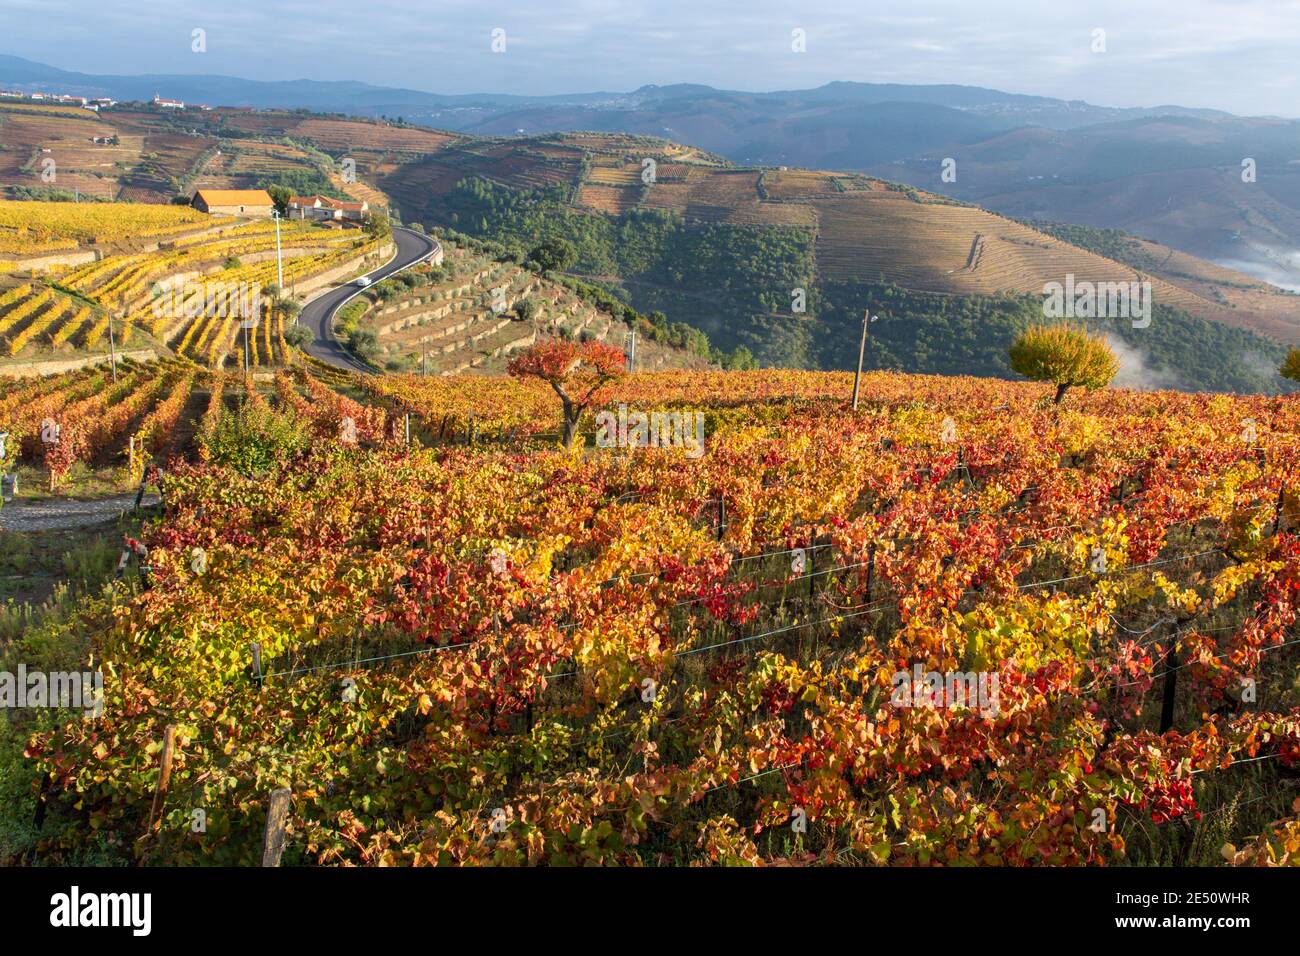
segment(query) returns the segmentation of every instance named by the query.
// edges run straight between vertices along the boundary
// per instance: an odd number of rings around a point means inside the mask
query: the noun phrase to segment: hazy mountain
[[[500,117],[565,107],[600,114],[607,113],[676,115],[709,106],[722,106],[738,120],[748,113],[794,121],[810,111],[840,113],[849,108],[893,103],[928,104],[987,118],[990,130],[1029,123],[1063,129],[1132,117],[1163,115],[1218,116],[1216,111],[1165,107],[1125,109],[956,85],[912,85],[835,82],[814,89],[760,93],[723,90],[697,84],[650,85],[628,93],[591,92],[546,96],[527,96],[489,93],[446,95],[417,90],[382,87],[355,81],[259,81],[219,75],[191,74],[95,75],[64,70],[15,56],[0,54],[0,85],[23,90],[111,96],[120,99],[149,99],[155,94],[214,105],[291,108],[378,115],[376,111],[404,109],[409,120],[459,113],[456,130],[490,132]]]
[[[121,100],[149,100],[157,93],[169,98],[215,105],[297,109],[365,115],[393,115],[394,111],[482,106],[498,111],[529,103],[545,104],[550,101],[599,102],[616,100],[619,94],[595,93],[571,97],[531,97],[502,94],[478,94],[447,96],[416,90],[381,87],[354,81],[259,81],[219,75],[189,74],[95,75],[62,70],[19,57],[0,54],[0,87],[33,92],[58,92],[79,95],[109,96]]]

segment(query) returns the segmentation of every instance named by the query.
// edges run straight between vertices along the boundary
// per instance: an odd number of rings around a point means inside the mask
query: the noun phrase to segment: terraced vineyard
[[[677,213],[686,223],[805,228],[815,236],[817,280],[831,283],[893,281],[908,289],[956,295],[1041,294],[1046,282],[1063,282],[1069,273],[1079,282],[1151,281],[1156,303],[1183,310],[1197,318],[1245,328],[1286,343],[1300,343],[1300,300],[1246,276],[1159,248],[1152,262],[1169,262],[1168,268],[1141,272],[1000,216],[941,197],[856,174],[784,169],[745,169],[651,138],[575,132],[506,142],[472,141],[451,145],[429,157],[377,171],[379,185],[407,210],[437,224],[473,230],[475,222],[452,219],[443,201],[466,178],[476,177],[518,190],[557,185],[571,188],[571,208],[594,215],[622,217],[640,208]],[[644,158],[656,159],[655,181],[644,185],[640,178]],[[982,254],[972,263],[971,251],[978,246]]]
[[[271,313],[271,303],[260,291],[278,280],[280,269],[273,255],[250,256],[243,252],[243,259],[256,258],[260,260],[223,269],[185,283],[180,293],[163,294],[170,304],[163,310],[153,309],[153,302],[142,321],[151,334],[178,352],[206,366],[220,366],[232,353],[240,353],[241,321],[251,316],[259,324],[249,336],[250,364],[283,364],[287,359],[283,317]],[[296,238],[305,245],[286,248],[282,269],[286,293],[292,297],[296,283],[376,252],[379,244],[353,233],[324,233],[309,226]],[[194,250],[195,255],[208,255],[202,248]]]
[[[44,253],[75,250],[82,246],[105,245],[128,241],[139,242],[159,241],[185,233],[202,233],[211,228],[233,223],[232,218],[211,217],[186,207],[134,204],[29,203],[0,200],[0,257],[38,256]]]
[[[0,185],[39,185],[34,166],[47,148],[69,177],[61,186],[97,195],[168,200],[180,184],[249,185],[284,172],[325,175],[335,188],[379,207],[391,196],[408,217],[458,229],[475,226],[445,218],[438,205],[464,178],[481,177],[513,189],[565,188],[573,210],[617,218],[641,208],[673,211],[692,223],[803,228],[817,236],[817,268],[824,282],[874,281],[883,275],[916,290],[951,294],[1040,293],[1043,285],[1073,273],[1078,281],[1123,281],[1134,278],[1134,269],[1090,254],[998,216],[858,174],[786,169],[739,169],[710,154],[660,139],[604,133],[570,133],[511,140],[479,139],[397,124],[283,113],[218,110],[172,115],[117,109],[95,116],[77,109],[0,104],[0,142],[10,147],[0,153]],[[1284,343],[1300,343],[1300,301],[1240,274],[1159,248],[1152,261],[1168,263],[1150,275],[1157,301],[1204,319],[1253,330]],[[353,161],[363,180],[348,183],[307,147]],[[655,182],[640,181],[645,158],[657,160]],[[978,242],[983,249],[976,268],[967,268],[969,253]],[[231,131],[263,139],[228,139]],[[91,141],[116,136],[114,147]]]
[[[251,113],[239,110],[159,112],[116,107],[97,114],[77,107],[0,102],[0,197],[10,188],[54,189],[107,200],[166,203],[179,192],[191,192],[197,185],[215,188],[259,188],[285,174],[300,178],[339,175],[313,148],[355,159],[359,173],[368,174],[384,162],[408,162],[461,138],[424,129],[331,118],[304,117],[301,113]],[[348,184],[372,191],[363,197],[373,206],[389,204],[381,192],[359,182]],[[46,160],[54,161],[54,179],[43,178]],[[265,136],[265,141],[246,138],[250,132]]]
[[[0,354],[11,357],[18,355],[31,347],[46,343],[55,348],[66,344],[85,350],[97,348],[107,328],[109,313],[85,301],[40,282],[24,282],[0,292]],[[123,329],[124,343],[130,337]]]
[[[1041,288],[1048,282],[1062,282],[1066,273],[1075,275],[1076,281],[1113,282],[1150,281],[1157,301],[1197,314],[1216,307],[1214,302],[1157,277],[1150,276],[979,209],[918,203],[897,192],[873,191],[860,196],[843,196],[819,205],[818,267],[820,274],[834,281],[848,281],[860,274],[862,261],[884,263],[884,277],[905,287],[965,294],[985,294]]]
[[[130,165],[139,161],[139,140],[119,140],[119,146],[95,145],[95,139],[107,140],[117,134],[117,129],[86,110],[71,107],[0,103],[0,174],[0,197],[4,196],[4,187],[14,185],[40,186],[49,182],[41,176],[56,175],[55,183],[71,192],[78,189],[85,196],[112,198],[117,192],[118,163]]]
[[[346,335],[355,327],[375,334],[378,344],[377,363],[392,370],[421,372],[433,375],[454,375],[468,372],[503,373],[510,354],[545,337],[588,338],[623,346],[628,327],[586,302],[569,289],[511,263],[496,262],[489,257],[462,249],[443,239],[446,260],[442,269],[414,273],[412,278],[428,276],[415,287],[393,286],[397,294],[386,301],[373,292],[354,300],[342,332]],[[638,367],[644,370],[703,364],[680,350],[661,347],[652,341],[638,343]],[[533,312],[525,319],[517,310],[526,301]]]
[[[361,121],[296,116],[294,125],[284,127],[286,135],[311,142],[326,150],[358,151],[372,153],[396,152],[417,154],[434,152],[446,145],[462,138],[456,135],[418,127],[399,127],[384,123]]]
[[[588,182],[581,186],[577,195],[577,204],[588,209],[615,216],[619,216],[636,206],[639,198],[639,190],[634,186],[599,185]]]
[[[9,247],[19,253],[59,251],[70,264],[40,260],[45,269],[0,278],[0,357],[26,361],[55,360],[108,351],[110,329],[117,348],[147,347],[159,355],[173,352],[207,368],[243,362],[242,321],[258,321],[247,337],[248,358],[253,365],[282,365],[292,358],[284,340],[285,314],[263,290],[279,281],[275,223],[206,216],[185,207],[118,204],[25,203],[0,203],[0,228],[10,226]],[[282,222],[280,232],[284,296],[290,299],[359,262],[377,263],[382,244],[356,229],[329,229],[310,222]]]
[[[844,190],[836,186],[834,174],[825,172],[802,170],[780,169],[765,171],[761,184],[762,190],[770,201],[808,201],[833,198]]]
[[[122,359],[115,373],[104,365],[46,378],[0,379],[0,433],[9,433],[1,469],[27,476],[20,484],[59,493],[71,480],[93,474],[124,487],[137,485],[150,466],[167,466],[175,459],[197,460],[205,455],[217,424],[225,413],[243,401],[268,402],[280,412],[297,416],[319,435],[337,435],[339,417],[353,412],[363,424],[384,421],[380,409],[363,410],[325,383],[355,390],[357,382],[324,366],[279,370],[272,383],[197,367],[189,362],[173,358],[143,363]]]
[[[83,294],[94,297],[108,308],[130,309],[148,302],[152,284],[161,278],[178,274],[201,273],[205,269],[219,268],[224,262],[246,258],[273,259],[276,246],[275,226],[267,221],[235,226],[223,233],[205,235],[191,242],[181,242],[153,253],[109,256],[61,275],[62,283]],[[326,244],[343,244],[354,239],[355,235],[324,232],[309,223],[283,223],[281,242],[287,259],[299,258]]]
[[[140,160],[122,180],[123,189],[157,196],[175,195],[183,189],[186,181],[197,171],[213,146],[210,140],[180,132],[157,132],[147,137],[147,145],[141,155]]]
[[[284,174],[298,172],[311,167],[313,160],[304,150],[279,143],[231,141],[223,144],[204,165],[192,181],[191,189],[240,189],[274,179]]]
[[[638,186],[641,182],[640,167],[631,163],[621,163],[611,158],[602,158],[594,163],[587,177],[587,182],[599,185],[614,186]]]

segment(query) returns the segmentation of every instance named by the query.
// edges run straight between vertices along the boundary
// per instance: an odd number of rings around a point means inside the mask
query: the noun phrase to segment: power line
[[[1269,645],[1257,649],[1260,654],[1290,646],[1300,643],[1300,639]],[[1161,673],[1169,673],[1206,662],[1200,658],[1166,668]],[[1234,650],[1213,656],[1208,660],[1221,660],[1231,656],[1238,651]],[[1117,683],[1116,687],[1136,686],[1143,683],[1143,681],[1132,681],[1134,682]]]
[[[299,674],[331,669],[349,668],[368,663],[373,663],[402,658],[464,648],[472,646],[474,642],[463,643],[423,648],[394,654],[335,663],[318,665],[273,672],[263,675],[263,680],[280,676],[293,676]]]

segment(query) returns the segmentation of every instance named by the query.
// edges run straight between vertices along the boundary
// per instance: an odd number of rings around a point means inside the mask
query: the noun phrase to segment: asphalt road
[[[332,328],[334,314],[343,305],[363,290],[353,282],[325,293],[304,306],[298,321],[312,331],[314,339],[305,349],[312,356],[340,369],[370,373],[373,369],[352,356],[334,336]],[[407,229],[394,227],[392,231],[397,253],[392,262],[368,274],[372,282],[377,282],[433,255],[441,247],[437,240]]]

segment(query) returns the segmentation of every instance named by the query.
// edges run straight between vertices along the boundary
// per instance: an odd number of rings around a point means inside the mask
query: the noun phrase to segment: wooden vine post
[[[815,598],[816,586],[815,568],[816,562],[816,549],[815,540],[811,540],[807,552],[807,575],[809,579],[809,591],[808,593],[810,605]]]
[[[859,389],[868,335],[869,324],[871,320],[869,310],[865,310],[864,314],[858,361],[855,374],[852,398],[852,411],[857,412],[859,404]]]
[[[285,841],[285,829],[291,797],[291,789],[286,787],[273,791],[270,796],[264,834],[262,861],[262,867],[279,867]]]
[[[160,763],[160,774],[151,808],[147,831],[154,832],[161,826],[161,811],[169,784],[172,769],[176,732],[177,728],[175,724],[166,725]]]
[[[1171,642],[1166,655],[1165,674],[1159,731],[1161,735],[1171,729],[1173,725],[1178,666],[1176,637],[1171,634]]]

